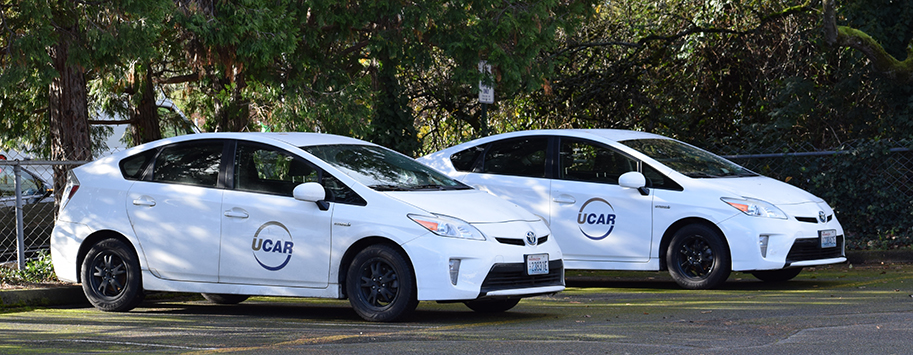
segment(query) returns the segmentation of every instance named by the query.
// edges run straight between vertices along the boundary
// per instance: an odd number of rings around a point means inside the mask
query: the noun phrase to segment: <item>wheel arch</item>
[[[679,230],[688,225],[697,224],[703,225],[716,231],[722,238],[724,244],[731,254],[732,250],[727,237],[717,225],[706,219],[697,217],[689,217],[677,221],[667,228],[662,237],[659,248],[659,255],[660,271],[667,271],[666,258],[667,249],[673,237]]]
[[[82,264],[86,256],[91,248],[102,240],[114,238],[121,241],[130,247],[137,258],[137,260],[141,260],[135,246],[133,244],[126,236],[118,232],[110,230],[99,230],[86,237],[81,244],[76,258],[77,282],[82,283],[82,273],[78,270],[81,270]],[[140,262],[141,268],[143,263]]]
[[[398,244],[392,240],[387,238],[376,236],[364,238],[350,245],[340,260],[338,278],[338,285],[345,285],[347,274],[353,260],[358,253],[368,247],[374,245],[386,245],[401,253],[408,263],[413,276],[413,281],[415,278],[415,266],[409,254]],[[348,297],[346,293],[345,287],[340,287],[344,299]]]

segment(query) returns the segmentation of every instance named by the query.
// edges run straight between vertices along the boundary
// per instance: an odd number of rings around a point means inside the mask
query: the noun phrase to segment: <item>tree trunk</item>
[[[91,152],[91,143],[88,124],[87,95],[85,72],[82,67],[68,62],[71,39],[67,34],[60,36],[60,41],[50,49],[53,65],[59,74],[51,83],[49,93],[49,118],[51,153],[51,159],[57,161],[87,161],[92,159]],[[54,166],[54,188],[56,200],[60,201],[62,192],[65,186],[67,172],[69,168],[64,166]],[[79,28],[75,25],[67,29],[66,33],[77,33]]]
[[[133,106],[131,121],[132,121],[131,130],[132,144],[137,145],[153,141],[162,138],[159,117],[157,109],[151,66],[145,63],[140,69],[144,73],[138,73],[137,78],[142,77],[134,84],[139,88],[140,100]]]

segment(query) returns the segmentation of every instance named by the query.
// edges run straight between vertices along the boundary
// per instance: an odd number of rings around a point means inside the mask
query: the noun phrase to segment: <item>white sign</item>
[[[479,103],[492,104],[494,101],[494,88],[491,86],[482,84],[484,83],[480,79],[479,84]],[[479,71],[484,74],[484,73],[491,74],[491,66],[485,61],[480,61],[478,67],[479,65]]]

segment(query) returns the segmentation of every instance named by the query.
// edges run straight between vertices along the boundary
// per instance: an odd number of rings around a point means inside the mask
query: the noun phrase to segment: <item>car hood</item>
[[[541,219],[526,210],[514,204],[483,191],[474,190],[430,191],[384,192],[388,196],[431,213],[445,215],[461,219],[471,224],[486,223],[497,223],[513,221],[520,221],[535,222]]]
[[[759,199],[777,205],[783,205],[809,203],[819,203],[824,202],[822,199],[795,186],[770,178],[762,176],[756,177],[724,178],[702,179],[695,179],[708,188],[724,191],[731,196],[720,196],[723,197],[745,197]]]

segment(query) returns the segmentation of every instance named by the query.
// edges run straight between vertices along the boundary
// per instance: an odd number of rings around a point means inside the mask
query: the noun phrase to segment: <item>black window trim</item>
[[[202,139],[187,141],[176,142],[164,145],[123,158],[118,164],[123,176],[123,170],[122,165],[125,160],[139,155],[148,154],[152,154],[152,158],[148,160],[140,170],[144,171],[140,174],[140,178],[134,181],[139,181],[200,187],[203,188],[210,188],[225,189],[223,178],[226,170],[226,164],[229,160],[226,159],[226,153],[228,153],[228,147],[231,140],[220,138],[212,138],[208,139]],[[206,186],[190,185],[173,182],[163,181],[156,181],[153,179],[154,175],[155,164],[160,155],[165,149],[187,145],[199,144],[201,142],[219,142],[223,143],[223,149],[220,161],[219,176],[215,187]]]
[[[230,159],[225,159],[228,163],[223,165],[225,170],[219,173],[226,177],[224,182],[227,190],[240,191],[234,189],[234,169],[238,142],[284,152],[293,157],[300,160],[317,171],[318,179],[318,183],[322,186],[326,192],[325,201],[335,203],[357,206],[366,206],[368,202],[350,187],[331,174],[304,157],[283,147],[257,141],[233,139],[227,145],[228,152],[224,156]],[[337,201],[335,196],[327,189],[324,181],[327,175],[331,176],[338,181],[355,194],[362,203],[349,203]],[[244,192],[264,194],[278,196],[288,197],[290,196],[262,191],[242,191]]]

